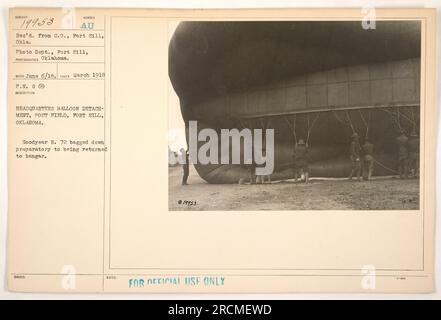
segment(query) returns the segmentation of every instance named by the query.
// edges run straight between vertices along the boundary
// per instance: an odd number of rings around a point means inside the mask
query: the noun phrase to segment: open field
[[[346,210],[402,210],[419,208],[419,179],[398,179],[394,177],[378,177],[373,180],[360,182],[343,179],[314,179],[308,184],[296,183],[292,180],[274,182],[270,184],[259,185],[219,184],[208,184],[198,176],[193,166],[190,167],[189,185],[181,187],[182,167],[169,167],[169,210],[207,210],[211,211],[222,210]],[[184,201],[194,201],[193,205],[185,204]]]

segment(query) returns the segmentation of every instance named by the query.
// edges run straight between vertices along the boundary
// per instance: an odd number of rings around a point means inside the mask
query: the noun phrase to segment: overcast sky
[[[181,115],[179,101],[179,99],[174,90],[170,81],[169,82],[169,91],[168,120],[169,124],[168,136],[169,146],[172,151],[178,151],[182,148],[186,149],[187,147],[185,136],[185,125]],[[178,21],[174,22],[169,22],[169,38],[170,40],[179,22]]]

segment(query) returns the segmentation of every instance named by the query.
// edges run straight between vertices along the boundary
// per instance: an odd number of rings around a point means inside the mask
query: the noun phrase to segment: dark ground
[[[294,184],[293,180],[272,182],[272,184],[257,185],[221,184],[208,184],[196,174],[195,169],[191,166],[190,170],[189,185],[181,187],[182,167],[169,167],[169,210],[176,210],[306,210],[401,210],[412,209],[417,210],[419,206],[419,179],[400,179],[393,177],[379,177],[369,181],[356,182],[345,179],[313,179],[308,185],[300,182]],[[195,205],[185,204],[185,200],[195,202]]]

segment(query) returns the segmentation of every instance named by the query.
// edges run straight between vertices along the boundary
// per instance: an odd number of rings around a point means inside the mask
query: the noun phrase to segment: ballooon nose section
[[[374,145],[375,175],[390,175],[396,173],[396,138],[401,131],[418,133],[420,112],[420,22],[403,21],[395,22],[378,21],[375,30],[364,30],[358,22],[181,22],[169,45],[169,70],[171,82],[180,99],[182,115],[187,127],[190,121],[198,121],[198,131],[208,128],[215,130],[219,135],[222,129],[249,129],[274,130],[274,165],[273,180],[293,178],[294,147],[301,139],[308,147],[309,168],[311,176],[332,177],[347,177],[351,170],[350,150],[351,136],[358,133],[361,145],[368,140]],[[210,183],[236,183],[247,176],[246,164],[218,163],[195,164],[200,176]],[[205,143],[199,142],[197,148],[201,148]],[[242,157],[244,145],[240,145]]]

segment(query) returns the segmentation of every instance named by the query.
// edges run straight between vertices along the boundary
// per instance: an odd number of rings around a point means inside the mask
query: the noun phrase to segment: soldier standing
[[[252,156],[249,158],[247,158],[247,160],[244,166],[247,170],[249,176],[250,184],[254,184],[256,181],[255,169],[256,167],[254,162],[254,158]]]
[[[271,175],[257,175],[255,172],[256,182],[258,184],[264,184],[266,180],[269,183],[271,183]],[[256,167],[257,168],[263,168],[264,166],[264,164],[257,165],[257,163],[254,167],[254,171]],[[266,161],[266,156],[263,156],[262,159],[262,163],[265,163]],[[266,151],[264,150],[263,149],[262,154],[265,153],[266,155]]]
[[[359,136],[355,131],[351,137],[352,139],[350,146],[350,156],[352,168],[349,176],[349,180],[352,180],[354,174],[358,175],[357,176],[358,181],[361,181],[361,157],[360,159],[361,147],[359,141]]]
[[[411,172],[414,177],[419,177],[419,139],[417,133],[413,130],[408,141],[409,159],[409,168]]]
[[[363,166],[365,170],[366,174],[366,179],[370,181],[371,175],[372,177],[374,163],[373,152],[373,144],[366,139],[365,143],[363,145],[363,151],[364,157]]]
[[[262,184],[266,182],[271,183],[271,174],[267,174],[269,175],[262,175],[260,176],[260,180]],[[264,162],[263,160],[264,164],[266,161],[266,156],[264,156],[263,158]],[[265,153],[266,155],[266,150]]]
[[[398,170],[400,178],[407,178],[408,176],[408,140],[409,140],[405,133],[405,132],[402,128],[400,136],[396,138],[396,140],[398,147]]]
[[[182,185],[188,185],[187,180],[188,180],[189,172],[189,155],[188,151],[183,148],[181,148],[180,151],[183,158],[182,161],[183,170],[183,174]]]
[[[295,146],[294,161],[295,172],[294,177],[296,183],[298,178],[298,177],[304,174],[305,178],[305,182],[308,183],[309,181],[309,175],[308,154],[308,145],[304,143],[303,139],[300,139],[298,143],[297,142]]]

